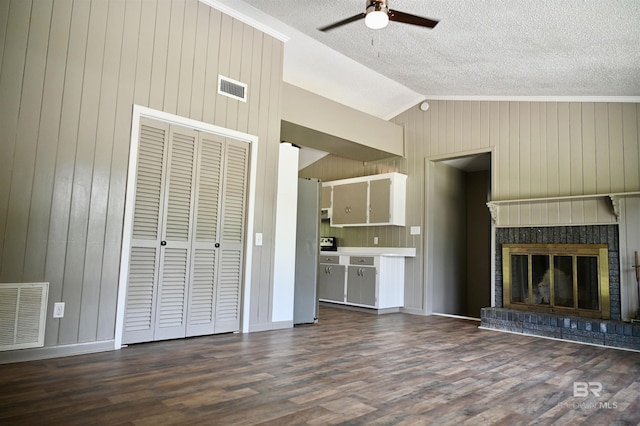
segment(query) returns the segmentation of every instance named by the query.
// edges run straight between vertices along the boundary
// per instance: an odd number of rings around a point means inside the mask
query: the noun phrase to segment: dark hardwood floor
[[[294,425],[353,424],[379,425],[586,424],[638,424],[640,420],[640,354],[477,329],[477,322],[441,317],[425,317],[402,314],[376,315],[321,307],[319,324],[259,333],[211,336],[135,345],[117,351],[14,364],[0,365],[0,424],[20,425],[129,424],[141,425],[250,424]],[[592,382],[578,387],[578,392],[596,390],[598,381],[602,386],[600,396],[574,397],[574,382]]]

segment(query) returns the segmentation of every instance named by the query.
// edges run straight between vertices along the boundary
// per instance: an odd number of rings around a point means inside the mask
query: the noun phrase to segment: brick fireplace
[[[515,332],[607,346],[640,350],[640,323],[631,324],[621,321],[620,272],[618,225],[606,225],[556,226],[534,227],[514,227],[496,228],[495,241],[495,294],[494,307],[483,308],[481,314],[481,328]],[[606,268],[609,277],[604,277],[601,284],[607,286],[603,292],[608,298],[600,296],[600,302],[606,302],[607,306],[595,313],[588,309],[581,309],[577,299],[573,310],[569,308],[569,303],[557,303],[557,307],[539,297],[537,303],[519,303],[537,299],[535,293],[536,284],[529,284],[528,294],[525,286],[524,295],[514,303],[505,303],[505,283],[510,281],[509,276],[505,279],[503,271],[503,248],[520,245],[534,245],[531,247],[576,247],[580,246],[607,247]],[[529,279],[537,283],[541,278],[533,278],[530,272]],[[513,297],[507,294],[508,300],[513,301]],[[560,285],[557,277],[556,285]]]

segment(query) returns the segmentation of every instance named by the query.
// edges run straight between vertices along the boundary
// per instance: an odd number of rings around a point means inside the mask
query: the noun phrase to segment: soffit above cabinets
[[[284,82],[283,89],[281,132],[281,140],[301,146],[307,147],[360,161],[372,161],[404,155],[404,143],[403,128],[396,124],[364,113]]]

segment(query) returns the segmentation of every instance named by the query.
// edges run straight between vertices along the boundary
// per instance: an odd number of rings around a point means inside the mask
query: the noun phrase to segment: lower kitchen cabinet
[[[326,256],[321,256],[319,284],[319,299],[323,301],[348,305],[379,309],[398,308],[404,306],[404,269],[405,259],[401,256],[351,256],[347,255],[333,256]]]
[[[343,302],[345,295],[345,266],[339,264],[339,256],[322,256],[319,271],[318,292],[318,296],[320,300],[335,302]]]
[[[347,303],[374,306],[376,305],[376,268],[374,267],[348,266],[347,289]]]

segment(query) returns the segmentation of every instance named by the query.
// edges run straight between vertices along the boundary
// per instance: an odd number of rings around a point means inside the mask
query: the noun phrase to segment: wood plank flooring
[[[116,351],[0,366],[0,424],[15,425],[199,425],[293,425],[358,424],[374,425],[591,424],[640,424],[640,354],[477,329],[477,322],[441,317],[425,317],[402,314],[377,315],[322,307],[319,324],[251,334],[230,334],[135,345]],[[600,382],[603,388],[600,396],[574,397],[574,382]]]

